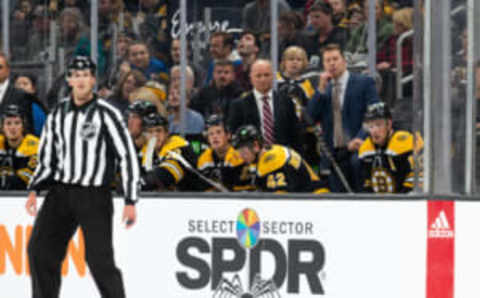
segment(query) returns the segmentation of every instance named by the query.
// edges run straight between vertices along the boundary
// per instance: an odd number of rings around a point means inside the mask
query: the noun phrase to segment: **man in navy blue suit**
[[[318,90],[313,99],[309,102],[307,110],[313,120],[321,124],[326,143],[332,151],[333,155],[354,191],[358,189],[359,185],[360,165],[357,152],[367,134],[362,128],[363,118],[368,104],[379,101],[378,95],[374,81],[371,77],[349,72],[347,68],[347,63],[340,47],[334,43],[325,47],[322,52],[324,71],[320,76]],[[347,191],[334,171],[329,179],[329,185],[332,192],[342,192]],[[322,160],[321,169],[332,167],[326,160]]]

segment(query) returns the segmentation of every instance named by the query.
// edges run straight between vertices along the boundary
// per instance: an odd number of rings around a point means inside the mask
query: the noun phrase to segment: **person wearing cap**
[[[249,191],[254,190],[253,180],[251,168],[243,160],[240,155],[233,147],[230,142],[231,134],[226,127],[223,117],[214,113],[207,119],[205,132],[209,147],[198,157],[197,169],[204,175],[212,180],[220,183],[232,191]],[[211,187],[206,188],[211,190]]]
[[[423,147],[423,139],[418,135],[414,135],[406,131],[395,131],[392,127],[392,115],[388,107],[384,102],[368,105],[364,122],[368,129],[369,135],[359,149],[359,157],[361,161],[363,192],[388,193],[406,193],[410,191],[414,188],[415,168],[421,166],[421,154]],[[417,165],[414,156],[418,154]],[[421,168],[420,173],[419,182],[421,182]]]
[[[113,248],[113,201],[110,187],[114,179],[117,165],[121,173],[125,202],[122,218],[126,223],[127,228],[132,226],[136,220],[135,204],[138,200],[139,168],[134,145],[119,111],[93,92],[96,81],[95,73],[96,67],[90,58],[85,56],[77,56],[67,65],[67,80],[72,90],[71,95],[60,101],[49,114],[40,140],[38,164],[28,186],[29,193],[25,207],[28,213],[36,218],[27,248],[31,273],[33,297],[58,297],[61,281],[61,265],[66,253],[68,242],[79,226],[82,230],[86,242],[85,252],[86,260],[93,278],[102,297],[125,297],[122,274],[115,264]],[[48,191],[37,215],[37,193],[48,188]]]
[[[296,192],[301,193],[314,193],[319,194],[329,192],[326,181],[321,180],[304,159],[295,151],[285,146],[277,145],[265,145],[262,136],[256,127],[252,125],[247,125],[239,127],[234,136],[232,143],[235,148],[246,163],[256,165],[256,172],[255,183],[258,190],[267,192],[284,193]]]
[[[197,158],[189,142],[180,136],[176,135],[170,135],[168,128],[168,120],[160,114],[156,113],[152,113],[145,117],[143,121],[146,131],[148,141],[141,151],[142,159],[142,190],[161,190],[194,191],[199,189],[200,183],[197,176],[187,169],[190,167],[194,168],[197,163]],[[154,142],[153,151],[148,150],[150,142]]]
[[[3,111],[1,120],[2,132],[0,135],[0,189],[5,190],[25,190],[36,166],[37,162],[37,154],[39,141],[38,138],[31,134],[27,134],[24,127],[25,119],[24,114],[20,107],[16,105],[8,105]]]

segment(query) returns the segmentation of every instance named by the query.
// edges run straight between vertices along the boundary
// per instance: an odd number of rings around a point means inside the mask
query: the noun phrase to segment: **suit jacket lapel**
[[[342,111],[342,117],[347,118],[348,118],[349,110],[350,105],[351,107],[351,101],[354,100],[354,96],[350,93],[355,92],[351,89],[354,89],[354,81],[352,73],[350,73],[346,86],[346,89],[344,93],[344,101]]]
[[[277,127],[277,123],[276,119],[280,119],[281,104],[280,99],[277,92],[272,92],[272,93],[273,99],[272,97],[273,105],[273,113],[274,127]]]
[[[251,123],[260,129],[261,128],[259,111],[257,105],[253,92],[246,98],[245,111],[246,111],[245,116],[246,116],[245,123]]]

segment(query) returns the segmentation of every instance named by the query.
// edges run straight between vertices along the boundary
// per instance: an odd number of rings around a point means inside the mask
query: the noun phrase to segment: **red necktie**
[[[273,122],[273,117],[272,113],[271,108],[268,101],[268,96],[265,96],[262,98],[263,102],[263,122],[264,136],[265,144],[270,145],[274,143]]]

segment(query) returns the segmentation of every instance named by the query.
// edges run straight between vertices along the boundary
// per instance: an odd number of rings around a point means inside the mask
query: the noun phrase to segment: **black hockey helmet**
[[[225,125],[224,120],[222,116],[217,114],[212,114],[206,119],[205,124],[205,129],[208,130],[208,128],[213,127],[211,126],[216,126],[220,125],[225,127]]]
[[[146,115],[154,114],[158,113],[157,107],[151,102],[146,100],[140,99],[135,101],[128,106],[126,110],[126,116],[128,116],[128,114],[133,113],[137,114],[142,118],[148,116]]]
[[[151,113],[143,117],[144,128],[145,127],[146,128],[158,126],[168,127],[168,121],[165,117],[158,113]]]
[[[90,57],[81,55],[74,56],[67,66],[67,77],[71,76],[73,71],[76,70],[84,70],[89,69],[93,75],[95,75],[96,67],[95,63],[92,61]]]
[[[7,117],[13,117],[17,116],[23,119],[24,115],[24,113],[20,106],[13,104],[11,104],[6,106],[2,113],[2,118],[4,119]]]
[[[390,110],[386,104],[382,102],[372,104],[368,105],[367,110],[364,117],[364,121],[366,121],[378,119],[392,119],[392,115]]]
[[[234,148],[238,148],[242,146],[251,144],[255,141],[262,143],[263,139],[262,136],[256,127],[252,125],[245,125],[238,128],[233,137],[232,144]]]

